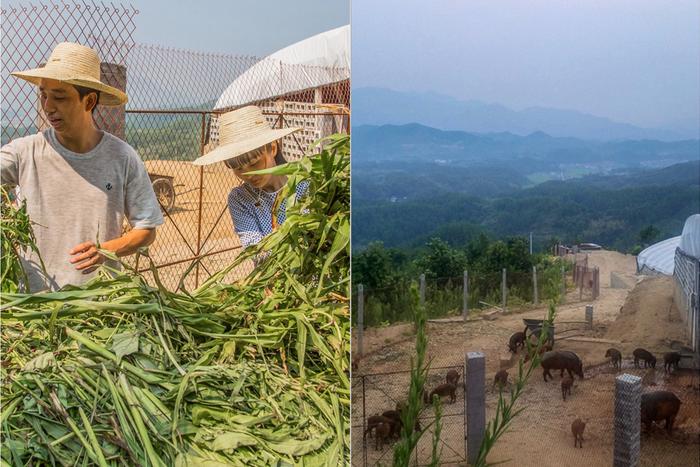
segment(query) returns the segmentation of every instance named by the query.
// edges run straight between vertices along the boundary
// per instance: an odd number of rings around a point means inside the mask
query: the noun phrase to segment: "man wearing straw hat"
[[[78,44],[65,42],[56,46],[44,67],[11,73],[37,86],[40,94],[40,103],[51,127],[43,132],[17,139],[2,147],[0,156],[2,184],[20,186],[22,199],[26,200],[28,214],[33,222],[37,246],[45,267],[45,275],[40,266],[39,258],[32,252],[26,252],[23,261],[29,280],[29,289],[33,292],[49,289],[55,290],[69,284],[80,284],[92,277],[97,266],[106,260],[97,248],[110,251],[119,256],[130,255],[155,240],[155,228],[164,222],[145,167],[134,149],[118,138],[97,128],[91,115],[97,105],[119,106],[128,102],[125,93],[100,81],[100,58],[95,50]],[[122,235],[122,223],[125,216],[133,229]]]
[[[282,138],[302,128],[272,129],[259,107],[247,106],[219,116],[219,147],[194,161],[194,165],[206,165],[222,162],[242,180],[242,184],[232,189],[228,197],[228,207],[236,231],[244,247],[257,243],[286,220],[286,200],[279,200],[278,196],[286,181],[286,176],[269,174],[248,175],[245,173],[272,168],[286,162],[282,154]],[[296,190],[296,197],[300,198],[308,188],[308,182],[300,182]]]

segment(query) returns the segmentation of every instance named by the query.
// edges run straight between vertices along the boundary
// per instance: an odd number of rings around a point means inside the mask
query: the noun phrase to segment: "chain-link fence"
[[[39,106],[38,93],[33,85],[10,76],[10,72],[34,68],[45,63],[56,44],[65,41],[77,42],[98,50],[102,61],[102,78],[108,84],[123,89],[126,83],[125,64],[130,53],[135,45],[133,37],[136,27],[135,18],[139,12],[131,6],[98,3],[29,3],[8,5],[6,1],[1,10],[2,50],[1,70],[2,78],[2,145],[12,139],[34,133],[48,126]],[[114,129],[116,136],[124,135],[123,119],[124,107],[109,108],[98,106],[95,117],[98,127]]]
[[[563,399],[561,381],[558,371],[551,371],[554,378],[545,383],[540,368],[535,370],[516,406],[525,408],[513,421],[509,429],[497,443],[488,458],[491,463],[507,462],[506,465],[545,465],[592,466],[613,464],[616,440],[616,429],[640,407],[640,403],[624,406],[622,395],[618,395],[618,412],[616,416],[616,377],[623,373],[639,376],[643,380],[641,393],[665,390],[673,392],[682,402],[672,434],[666,433],[663,420],[653,424],[649,432],[641,427],[638,456],[640,466],[700,466],[700,393],[697,388],[698,375],[690,372],[680,372],[671,376],[663,376],[663,370],[657,371],[653,385],[648,371],[629,368],[632,362],[623,362],[623,371],[619,372],[607,364],[584,368],[585,380],[575,376],[571,392]],[[498,391],[491,389],[486,392],[487,421],[493,419],[498,401]],[[577,418],[585,423],[582,447],[575,447],[572,425]],[[622,424],[628,431],[619,434],[618,449],[622,440],[627,439],[630,445],[636,445],[634,431],[640,428],[638,420],[634,426]],[[621,403],[628,414],[619,412]]]
[[[10,76],[9,72],[35,67],[44,62],[56,44],[63,41],[79,42],[97,50],[102,60],[102,80],[127,92],[129,104],[115,108],[99,107],[95,120],[98,126],[124,139],[135,148],[144,161],[165,217],[165,224],[158,229],[156,242],[149,248],[150,261],[133,257],[128,260],[144,272],[154,265],[164,285],[173,289],[179,285],[183,273],[190,271],[182,284],[189,288],[199,285],[206,277],[228,265],[242,250],[227,208],[228,193],[241,182],[221,163],[198,168],[190,162],[218,145],[217,115],[251,103],[260,106],[271,125],[278,128],[297,127],[302,130],[283,139],[283,154],[287,160],[296,160],[306,153],[312,142],[334,132],[349,132],[349,70],[344,68],[305,66],[246,56],[201,53],[133,43],[136,9],[120,6],[66,2],[61,4],[32,4],[2,9],[2,92],[2,142],[43,130],[48,126],[40,108],[36,89],[30,84]],[[230,273],[228,280],[234,280],[248,273],[253,264],[245,264]]]
[[[372,426],[372,416],[379,416],[388,411],[394,411],[406,403],[410,384],[410,371],[375,374],[367,374],[353,377],[352,390],[352,465],[360,466],[391,465],[393,460],[393,448],[397,438],[391,437],[385,440],[378,436]],[[441,432],[439,445],[441,465],[458,465],[466,462],[465,443],[465,397],[461,380],[463,370],[461,366],[430,368],[426,382],[426,387],[429,391],[445,382],[448,371],[455,370],[460,374],[460,382],[457,386],[454,403],[448,395],[442,398]],[[433,434],[435,417],[432,406],[426,405],[421,412],[419,420],[419,428],[425,429],[412,456],[412,465],[428,465],[431,459]]]
[[[632,362],[624,359],[620,371],[605,363],[584,367],[584,380],[575,375],[573,385],[564,397],[559,371],[552,371],[553,378],[544,383],[541,368],[536,368],[514,408],[525,409],[513,418],[509,428],[492,449],[487,459],[489,463],[503,463],[516,465],[569,465],[573,466],[610,465],[614,458],[638,459],[638,463],[620,465],[661,466],[698,466],[700,461],[700,375],[696,372],[683,370],[666,373],[661,369],[636,369]],[[352,376],[352,432],[353,466],[391,465],[395,439],[379,440],[369,428],[373,417],[395,408],[406,401],[411,373],[405,371]],[[451,404],[448,397],[443,399],[443,426],[440,441],[440,465],[466,465],[465,426],[468,422],[464,414],[475,413],[466,405],[461,379],[456,395],[457,402]],[[640,396],[654,391],[671,391],[681,402],[671,434],[667,431],[663,420],[653,423],[650,430],[640,424]],[[499,401],[499,386],[493,382],[494,375],[487,370],[484,403],[487,422],[495,418]],[[429,462],[432,448],[432,429],[427,429],[412,457],[412,465],[423,465]],[[444,382],[447,371],[453,369],[462,374],[462,367],[432,368],[426,384],[429,389]],[[584,423],[582,447],[574,445],[573,422],[578,419]],[[509,367],[508,384],[503,387],[503,398],[508,400],[517,372],[517,367]],[[421,412],[420,423],[423,428],[435,419],[429,406]],[[636,382],[636,386],[621,385],[619,379],[622,374]]]

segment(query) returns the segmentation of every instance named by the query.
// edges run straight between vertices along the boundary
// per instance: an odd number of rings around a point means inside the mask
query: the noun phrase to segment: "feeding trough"
[[[527,328],[530,333],[535,333],[539,334],[539,332],[543,326],[545,320],[537,319],[525,319],[524,317],[523,321]],[[552,344],[554,341],[554,326],[548,327],[548,339]]]

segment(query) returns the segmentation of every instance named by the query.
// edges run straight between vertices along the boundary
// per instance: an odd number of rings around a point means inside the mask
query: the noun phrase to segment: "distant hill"
[[[492,133],[507,132],[522,136],[540,131],[556,137],[573,137],[582,139],[603,141],[637,139],[655,139],[665,141],[681,140],[698,137],[697,127],[686,123],[676,131],[665,129],[643,128],[576,111],[538,107],[521,110],[513,110],[499,104],[486,103],[474,100],[465,101],[433,93],[418,93],[400,92],[382,88],[354,88],[352,97],[353,125],[373,125],[417,123],[444,130],[456,130],[480,133]]]
[[[510,133],[496,133],[482,134],[459,131],[447,131],[412,123],[403,125],[354,125],[353,130],[353,157],[355,162],[360,164],[366,161],[443,161],[458,165],[513,163],[522,165],[531,172],[541,170],[543,166],[532,165],[533,161],[546,162],[545,166],[551,168],[563,164],[577,164],[610,162],[622,166],[643,166],[647,162],[668,164],[700,159],[700,140],[692,140],[668,142],[653,140],[637,140],[606,142],[590,141],[568,137],[554,137],[542,132],[521,136]]]

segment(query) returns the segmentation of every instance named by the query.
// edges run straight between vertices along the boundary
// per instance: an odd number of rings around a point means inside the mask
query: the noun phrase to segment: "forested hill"
[[[382,241],[388,247],[412,247],[420,245],[433,236],[437,236],[455,245],[466,244],[481,231],[497,237],[534,234],[536,243],[542,248],[553,236],[565,242],[583,241],[599,243],[607,248],[628,251],[638,244],[640,231],[651,225],[656,229],[657,240],[680,234],[685,219],[691,214],[700,212],[700,162],[696,160],[654,170],[633,170],[623,174],[603,176],[597,175],[562,181],[551,181],[523,189],[514,188],[503,194],[494,189],[491,196],[479,196],[463,191],[432,190],[432,194],[418,188],[419,196],[387,198],[383,196],[373,198],[361,195],[363,188],[362,178],[353,172],[353,247],[359,251],[373,240]],[[386,177],[387,182],[380,190],[389,193],[400,193],[399,188],[392,188],[392,177]],[[517,176],[511,174],[517,186]]]

